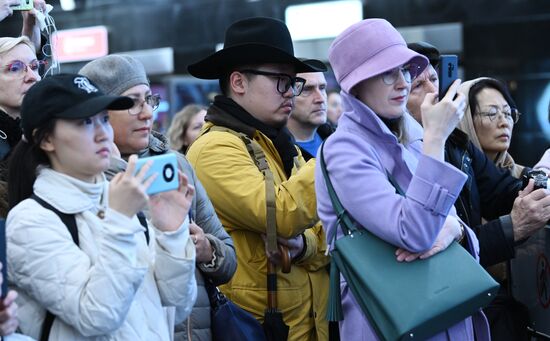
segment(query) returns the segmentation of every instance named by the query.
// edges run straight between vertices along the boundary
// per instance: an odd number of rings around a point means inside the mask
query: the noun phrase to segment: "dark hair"
[[[482,90],[486,88],[490,88],[496,90],[501,93],[504,98],[508,104],[512,108],[517,108],[515,102],[508,91],[504,83],[498,80],[490,78],[486,78],[488,79],[483,79],[474,84],[470,89],[468,96],[469,105],[472,117],[476,114],[478,109],[478,105],[477,94]]]
[[[42,141],[53,133],[55,125],[57,120],[53,119],[46,122],[44,126],[37,129],[33,135],[32,141],[20,141],[16,146],[9,157],[8,166],[8,199],[10,210],[20,202],[30,197],[33,192],[33,187],[36,179],[38,166],[43,165],[51,166],[50,161],[46,153],[39,147]]]
[[[222,75],[219,80],[219,85],[222,95],[228,96],[230,91],[230,77],[232,73],[239,70],[248,69],[255,69],[266,63],[258,63],[260,64],[252,64],[240,65],[232,67],[227,68],[227,69]],[[257,75],[249,74],[243,74],[249,80],[255,77]]]

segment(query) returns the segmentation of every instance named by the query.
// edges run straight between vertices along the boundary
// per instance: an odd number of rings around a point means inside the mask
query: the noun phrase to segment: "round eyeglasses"
[[[283,73],[278,73],[256,70],[248,69],[238,71],[238,72],[265,76],[272,77],[277,79],[277,90],[280,94],[284,95],[288,90],[292,88],[293,97],[298,96],[302,93],[306,80],[300,77],[293,77],[287,74]]]
[[[519,116],[520,118],[521,114],[516,108],[503,109],[505,110],[497,109],[486,112],[480,112],[476,114],[483,119],[484,118],[485,118],[492,122],[496,120],[500,113],[501,114],[502,114],[506,120],[515,124],[519,121]]]
[[[419,74],[420,67],[417,65],[403,65],[405,66],[398,67],[385,72],[381,74],[381,78],[386,85],[392,85],[396,82],[399,77],[400,72],[402,74],[405,81],[410,84]]]
[[[40,70],[40,68],[47,65],[47,61],[43,60],[36,60],[36,59],[27,64],[19,60],[15,60],[8,64],[4,66],[4,73],[16,77],[22,77],[26,74],[29,69],[38,74]]]
[[[139,98],[135,98],[129,97],[133,100],[134,104],[128,111],[130,115],[137,115],[141,113],[145,104],[149,105],[152,109],[153,111],[157,109],[159,105],[161,98],[162,97],[158,94],[154,94],[146,96],[144,100],[137,99]]]

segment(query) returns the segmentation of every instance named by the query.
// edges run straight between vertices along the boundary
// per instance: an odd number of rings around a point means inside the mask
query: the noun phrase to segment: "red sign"
[[[96,26],[91,27],[67,30],[59,30],[53,37],[53,46],[58,61],[62,63],[67,62],[86,61],[95,59],[104,56],[108,54],[108,34],[106,26]]]

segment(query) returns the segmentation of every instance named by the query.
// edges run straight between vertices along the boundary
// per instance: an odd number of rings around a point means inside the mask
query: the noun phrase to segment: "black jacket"
[[[510,175],[508,170],[498,168],[490,159],[469,140],[467,134],[455,128],[448,139],[445,146],[445,160],[458,168],[469,176],[455,204],[459,217],[473,229],[479,239],[480,249],[480,263],[484,266],[490,266],[511,259],[515,256],[514,245],[514,238],[511,219],[509,215],[512,209],[514,201],[522,185],[522,181]],[[482,218],[489,221],[482,225]]]

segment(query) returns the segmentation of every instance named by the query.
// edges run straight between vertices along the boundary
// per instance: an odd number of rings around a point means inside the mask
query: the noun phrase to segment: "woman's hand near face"
[[[463,231],[461,226],[457,218],[453,216],[448,216],[431,249],[423,253],[413,253],[401,248],[398,249],[395,254],[398,261],[401,262],[403,261],[408,262],[418,259],[426,259],[444,250],[455,240],[460,239]]]
[[[0,21],[13,14],[13,9],[12,11],[11,6],[15,6],[19,4],[19,0],[0,0]]]
[[[116,174],[110,182],[109,195],[109,206],[113,209],[131,218],[146,206],[149,198],[146,192],[147,189],[157,176],[155,175],[145,179],[146,171],[151,167],[151,160],[143,166],[136,175],[133,175],[136,167],[137,155],[131,155],[128,161],[127,171]]]
[[[443,161],[444,159],[444,143],[448,137],[463,117],[466,105],[466,97],[461,93],[457,93],[458,88],[461,84],[461,80],[456,80],[451,86],[442,100],[438,102],[437,93],[428,93],[425,98],[421,106],[422,116],[422,121],[424,129],[424,153],[437,159]]]
[[[45,0],[33,0],[33,6],[34,8],[28,11],[23,11],[21,12],[23,19],[22,35],[27,37],[31,40],[37,51],[39,51],[41,46],[41,42],[40,29],[39,25],[37,21],[36,13],[39,12],[46,13],[46,4]]]
[[[194,194],[194,187],[190,184],[186,175],[179,171],[179,188],[180,189],[157,194],[151,197],[149,203],[152,222],[156,228],[165,232],[174,231],[178,229],[187,217],[190,209]]]

